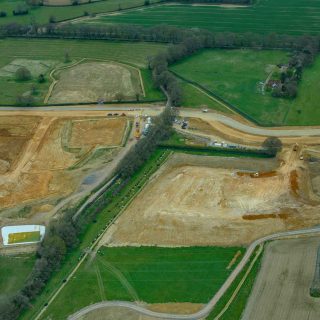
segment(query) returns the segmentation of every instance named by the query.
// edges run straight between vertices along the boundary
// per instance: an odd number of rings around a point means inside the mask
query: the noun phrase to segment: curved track
[[[179,111],[181,117],[196,117],[205,120],[210,120],[219,122],[229,127],[249,134],[261,136],[292,137],[301,137],[320,136],[320,126],[282,127],[261,127],[251,124],[245,120],[241,121],[239,117],[232,117],[212,111],[205,113],[198,109],[180,108]],[[28,111],[28,114],[33,114],[50,111],[56,112],[71,111],[122,111],[131,112],[135,114],[140,114],[141,111],[152,116],[159,114],[163,110],[163,106],[137,104],[137,105],[126,106],[120,105],[105,106],[93,105],[65,106],[37,107],[31,109],[27,107],[0,107],[0,114],[7,114],[8,110],[12,114],[18,114],[22,112]]]
[[[267,241],[288,237],[320,233],[320,227],[316,227],[314,228],[283,232],[263,237],[254,241],[248,248],[245,254],[240,262],[222,286],[203,309],[193,314],[185,315],[155,312],[147,309],[134,303],[122,301],[107,301],[94,304],[86,307],[68,317],[68,320],[74,320],[81,319],[81,317],[94,310],[107,307],[121,307],[130,309],[144,315],[160,319],[191,320],[197,320],[206,317],[213,309],[217,303],[243,269],[246,264],[257,247],[259,245]]]

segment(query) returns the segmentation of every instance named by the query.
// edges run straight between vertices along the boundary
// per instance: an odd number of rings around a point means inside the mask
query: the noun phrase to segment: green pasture
[[[218,111],[226,113],[231,113],[233,112],[203,91],[195,86],[186,82],[181,81],[182,95],[183,93],[181,104],[182,107],[200,108],[205,109],[209,108]]]
[[[310,67],[304,70],[302,81],[299,84],[297,98],[292,100],[272,97],[270,93],[266,92],[262,93],[261,86],[266,80],[270,72],[270,65],[275,65],[281,63],[285,63],[289,60],[290,53],[282,51],[258,50],[205,50],[171,67],[173,71],[185,79],[190,80],[201,86],[207,90],[216,94],[248,116],[252,118],[261,125],[316,125],[320,124],[320,110],[318,107],[318,101],[320,101],[320,90],[318,89],[320,77],[320,58]],[[184,97],[184,105],[194,106],[194,96],[190,93]]]
[[[43,318],[49,317],[55,319],[61,319],[87,305],[104,300],[138,300],[150,303],[165,302],[189,302],[206,303],[224,282],[232,270],[227,270],[226,268],[239,248],[203,247],[173,248],[147,247],[134,247],[108,248],[104,247],[100,249],[94,260],[84,263],[55,301],[44,314]],[[241,252],[245,250],[240,247]]]
[[[0,18],[0,24],[5,24],[14,22],[23,24],[34,21],[41,24],[48,23],[51,16],[53,16],[57,22],[60,21],[79,17],[83,16],[86,11],[89,14],[93,14],[116,11],[144,5],[144,0],[107,0],[72,6],[45,6],[31,7],[29,10],[29,14],[20,16],[14,16],[12,12],[19,4],[24,4],[25,2],[21,0],[0,0],[0,11],[4,11],[8,13],[6,18]],[[153,0],[150,2],[157,2],[157,0]]]
[[[137,24],[147,26],[166,24],[179,27],[199,28],[206,29],[216,32],[228,31],[231,32],[257,32],[266,34],[274,32],[284,34],[319,34],[320,28],[319,20],[320,16],[320,2],[316,0],[258,0],[252,7],[232,8],[227,8],[215,6],[195,6],[186,4],[182,5],[177,4],[147,7],[142,10],[136,10],[128,12],[124,12],[121,15],[101,17],[97,20],[88,20],[88,23],[116,23]]]
[[[35,261],[35,256],[32,254],[20,254],[22,255],[12,256],[14,255],[4,256],[0,255],[0,301],[11,296],[17,292],[23,285],[31,271]]]
[[[146,91],[146,99],[163,99],[163,94],[152,86],[150,71],[146,69],[146,60],[147,56],[156,54],[158,52],[165,49],[164,45],[158,44],[113,42],[99,41],[64,40],[50,39],[0,39],[0,71],[13,61],[19,59],[39,60],[45,63],[47,61],[56,61],[56,66],[64,66],[65,52],[68,52],[71,62],[77,61],[83,58],[109,60],[121,62],[141,68],[142,72],[142,76]],[[26,94],[31,91],[32,86],[36,86],[37,91],[34,97],[37,104],[42,104],[51,82],[49,75],[51,68],[45,72],[46,82],[39,84],[36,76],[27,81],[16,81],[14,77],[0,76],[0,104],[14,104],[18,95]]]

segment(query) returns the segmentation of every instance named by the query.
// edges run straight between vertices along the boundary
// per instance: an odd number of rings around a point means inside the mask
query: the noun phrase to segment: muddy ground
[[[320,237],[313,238],[293,239],[287,240],[275,241],[267,245],[261,268],[242,318],[242,320],[299,320],[303,319],[314,320],[320,319],[320,300],[309,295],[310,286],[314,275],[317,255],[317,250],[320,245]]]
[[[60,115],[35,117],[24,116],[0,117],[0,167],[1,171],[0,182],[0,226],[6,224],[32,222],[43,223],[48,220],[46,213],[51,210],[58,201],[75,191],[85,176],[89,175],[93,171],[100,168],[111,160],[121,146],[128,119],[124,117],[112,118],[92,116],[88,117],[81,117],[78,112],[78,116],[66,117],[58,117]],[[89,185],[94,182],[94,175],[87,179],[84,184]]]
[[[103,308],[91,312],[81,318],[83,320],[144,320],[156,320],[156,318],[152,317],[145,316],[133,311],[123,308],[111,307],[113,308]],[[172,313],[183,314],[191,314],[196,312],[200,310],[203,306],[202,304],[190,303],[163,303],[161,304],[153,304],[146,306],[151,310],[158,312]]]
[[[137,245],[186,246],[195,245],[245,245],[262,236],[280,231],[299,228],[316,224],[320,220],[319,199],[310,187],[309,173],[307,164],[299,159],[300,151],[295,152],[291,149],[286,149],[279,159],[267,159],[208,157],[178,154],[174,154],[170,159],[152,178],[149,183],[120,217],[116,223],[106,234],[102,243],[112,246]],[[259,176],[254,175],[259,171]]]

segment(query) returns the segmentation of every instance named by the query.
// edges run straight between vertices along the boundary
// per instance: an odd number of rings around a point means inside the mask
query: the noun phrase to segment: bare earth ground
[[[320,319],[320,299],[310,297],[309,290],[314,274],[317,254],[317,249],[320,245],[320,237],[309,238],[275,241],[268,244],[263,259],[262,267],[257,279],[242,318],[244,320],[315,320]]]
[[[97,310],[93,311],[81,318],[84,320],[144,320],[156,320],[155,318],[142,315],[134,311],[123,308],[118,307],[113,307],[111,308],[104,308]],[[154,304],[148,305],[149,309],[154,311],[161,312],[183,314],[191,314],[196,312],[200,310],[203,306],[202,304],[190,303],[163,303],[161,304]]]
[[[48,218],[45,213],[51,210],[56,201],[72,193],[78,186],[82,179],[94,169],[100,168],[103,164],[109,161],[110,156],[119,150],[127,123],[127,117],[110,118],[95,116],[81,116],[81,112],[69,117],[57,113],[53,115],[35,117],[23,116],[0,117],[0,141],[1,147],[0,162],[2,173],[0,177],[0,225],[18,222],[23,223],[32,221],[45,223]],[[7,127],[11,126],[11,132]],[[95,154],[99,151],[99,155]]]
[[[36,116],[24,117],[20,117],[4,116],[0,118],[0,173],[2,174],[10,170],[14,167],[28,140],[31,138],[41,119],[41,118]]]
[[[111,101],[117,99],[116,95],[119,93],[123,95],[123,100],[131,100],[136,98],[136,94],[142,94],[141,85],[139,75],[137,70],[131,67],[115,63],[99,62],[87,62],[76,65],[70,68],[66,68],[57,72],[55,77],[59,79],[53,90],[49,99],[49,103],[71,103],[97,101],[101,99],[105,101]]]
[[[311,188],[307,165],[299,159],[299,152],[286,149],[279,160],[280,166],[274,160],[258,159],[209,157],[175,154],[171,158],[153,177],[149,183],[120,217],[113,227],[107,232],[101,243],[112,246],[133,245],[151,245],[174,246],[203,245],[234,245],[247,244],[262,236],[280,231],[315,225],[320,220],[319,200]],[[256,177],[248,172],[260,172],[260,177]]]

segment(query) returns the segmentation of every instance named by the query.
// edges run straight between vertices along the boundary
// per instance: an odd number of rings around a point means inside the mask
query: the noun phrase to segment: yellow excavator
[[[141,125],[142,115],[142,111],[141,109],[140,115],[136,116],[135,121],[135,137],[138,141],[140,139],[141,135]]]

